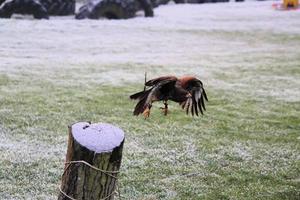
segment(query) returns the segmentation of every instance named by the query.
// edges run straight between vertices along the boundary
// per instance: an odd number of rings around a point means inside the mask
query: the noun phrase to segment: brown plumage
[[[130,98],[138,101],[133,113],[135,115],[143,114],[145,118],[149,117],[151,108],[153,102],[158,101],[163,101],[165,106],[163,109],[165,116],[168,112],[168,106],[167,101],[170,100],[176,102],[180,104],[182,108],[186,110],[186,114],[191,113],[193,117],[194,115],[198,116],[200,111],[201,115],[205,109],[206,111],[204,100],[208,101],[208,99],[202,83],[200,80],[195,77],[191,76],[185,76],[181,78],[178,78],[174,76],[163,76],[147,81],[145,84],[146,89],[143,91],[134,94],[130,96]]]

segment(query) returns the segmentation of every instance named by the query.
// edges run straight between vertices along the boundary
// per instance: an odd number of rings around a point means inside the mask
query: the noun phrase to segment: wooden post
[[[113,200],[116,188],[117,177],[121,162],[124,139],[124,132],[120,129],[114,126],[104,123],[91,124],[87,122],[78,122],[69,127],[69,136],[65,167],[62,179],[58,200],[68,200],[72,199],[81,200],[98,200],[102,199]]]

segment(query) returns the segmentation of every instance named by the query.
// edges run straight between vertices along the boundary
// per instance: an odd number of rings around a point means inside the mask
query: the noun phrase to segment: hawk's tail
[[[143,91],[142,91],[134,94],[130,96],[130,99],[138,100],[137,106],[136,104],[133,114],[135,115],[138,115],[144,112],[145,109],[149,106],[149,102],[147,102],[148,97],[151,91],[151,89]]]

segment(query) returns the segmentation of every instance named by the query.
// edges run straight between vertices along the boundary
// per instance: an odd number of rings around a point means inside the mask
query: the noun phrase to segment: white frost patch
[[[233,155],[234,155],[239,158],[243,160],[248,160],[252,159],[252,156],[248,148],[250,148],[244,145],[246,144],[243,144],[235,142],[232,150]]]
[[[300,85],[300,81],[299,77],[295,76],[294,77],[290,76],[266,76],[258,75],[255,80],[260,80],[266,84],[260,85],[259,89],[256,90],[256,93],[262,96],[270,96],[279,99],[292,102],[296,102],[300,100],[300,94],[299,89]]]
[[[60,144],[48,144],[41,141],[30,140],[25,136],[17,139],[9,135],[5,129],[0,126],[0,151],[7,152],[2,154],[2,160],[8,160],[11,162],[33,162],[37,161],[41,159],[50,159],[57,160],[61,158],[65,151],[64,147]],[[41,130],[38,134],[42,134]]]
[[[241,167],[247,167],[251,166],[251,168],[258,170],[263,174],[267,174],[271,173],[275,174],[281,171],[289,170],[289,169],[293,161],[300,161],[300,155],[296,152],[298,151],[287,146],[282,147],[282,145],[261,143],[257,142],[248,142],[242,143],[238,142],[234,142],[231,146],[220,146],[216,151],[216,153],[212,154],[206,155],[208,159],[216,161],[223,167],[234,165]]]
[[[231,146],[227,146],[225,147],[221,146],[217,149],[216,154],[212,154],[208,155],[208,159],[209,158],[215,159],[220,161],[220,163],[225,164],[228,162],[228,156],[232,158],[234,158],[238,160],[249,161],[252,159],[253,153],[253,149],[244,143],[234,142]]]
[[[247,31],[256,29],[277,32],[300,33],[300,26],[296,27],[292,19],[294,17],[299,17],[300,13],[296,11],[294,12],[283,12],[277,11],[272,8],[272,3],[278,3],[278,1],[272,2],[273,1],[257,2],[232,3],[204,4],[192,5],[188,4],[182,5],[162,6],[157,9],[157,20],[163,19],[164,26],[176,28],[178,24],[184,24],[184,27],[189,28],[193,26],[195,29],[210,30]],[[291,28],[286,29],[287,26]]]
[[[73,125],[72,126],[72,133],[74,138],[78,143],[92,151],[96,153],[108,152],[112,152],[113,149],[119,146],[124,139],[124,132],[119,128],[110,124],[104,123],[88,124],[90,123],[84,122],[79,122]]]

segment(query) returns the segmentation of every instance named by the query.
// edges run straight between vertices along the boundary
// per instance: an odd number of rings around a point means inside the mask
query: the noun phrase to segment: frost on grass
[[[57,156],[63,154],[64,150],[60,144],[52,144],[44,143],[39,140],[32,140],[27,137],[18,138],[18,140],[8,133],[9,131],[0,126],[0,150],[7,153],[3,154],[1,159],[6,160],[17,163],[18,162],[34,162],[40,160],[41,158],[48,159],[55,159],[59,160]],[[40,134],[44,134],[45,130],[30,128],[29,132],[33,134],[35,133]]]
[[[293,149],[289,147],[285,147],[279,146],[275,144],[267,144],[256,142],[249,142],[243,143],[237,142],[233,142],[233,144],[229,146],[221,146],[216,149],[214,154],[211,154],[207,156],[208,159],[212,159],[216,161],[223,167],[233,166],[237,165],[246,170],[252,170],[256,171],[261,174],[280,174],[281,172],[291,170],[291,169],[296,170],[291,167],[294,161],[300,161],[300,157],[297,153],[297,150]]]

